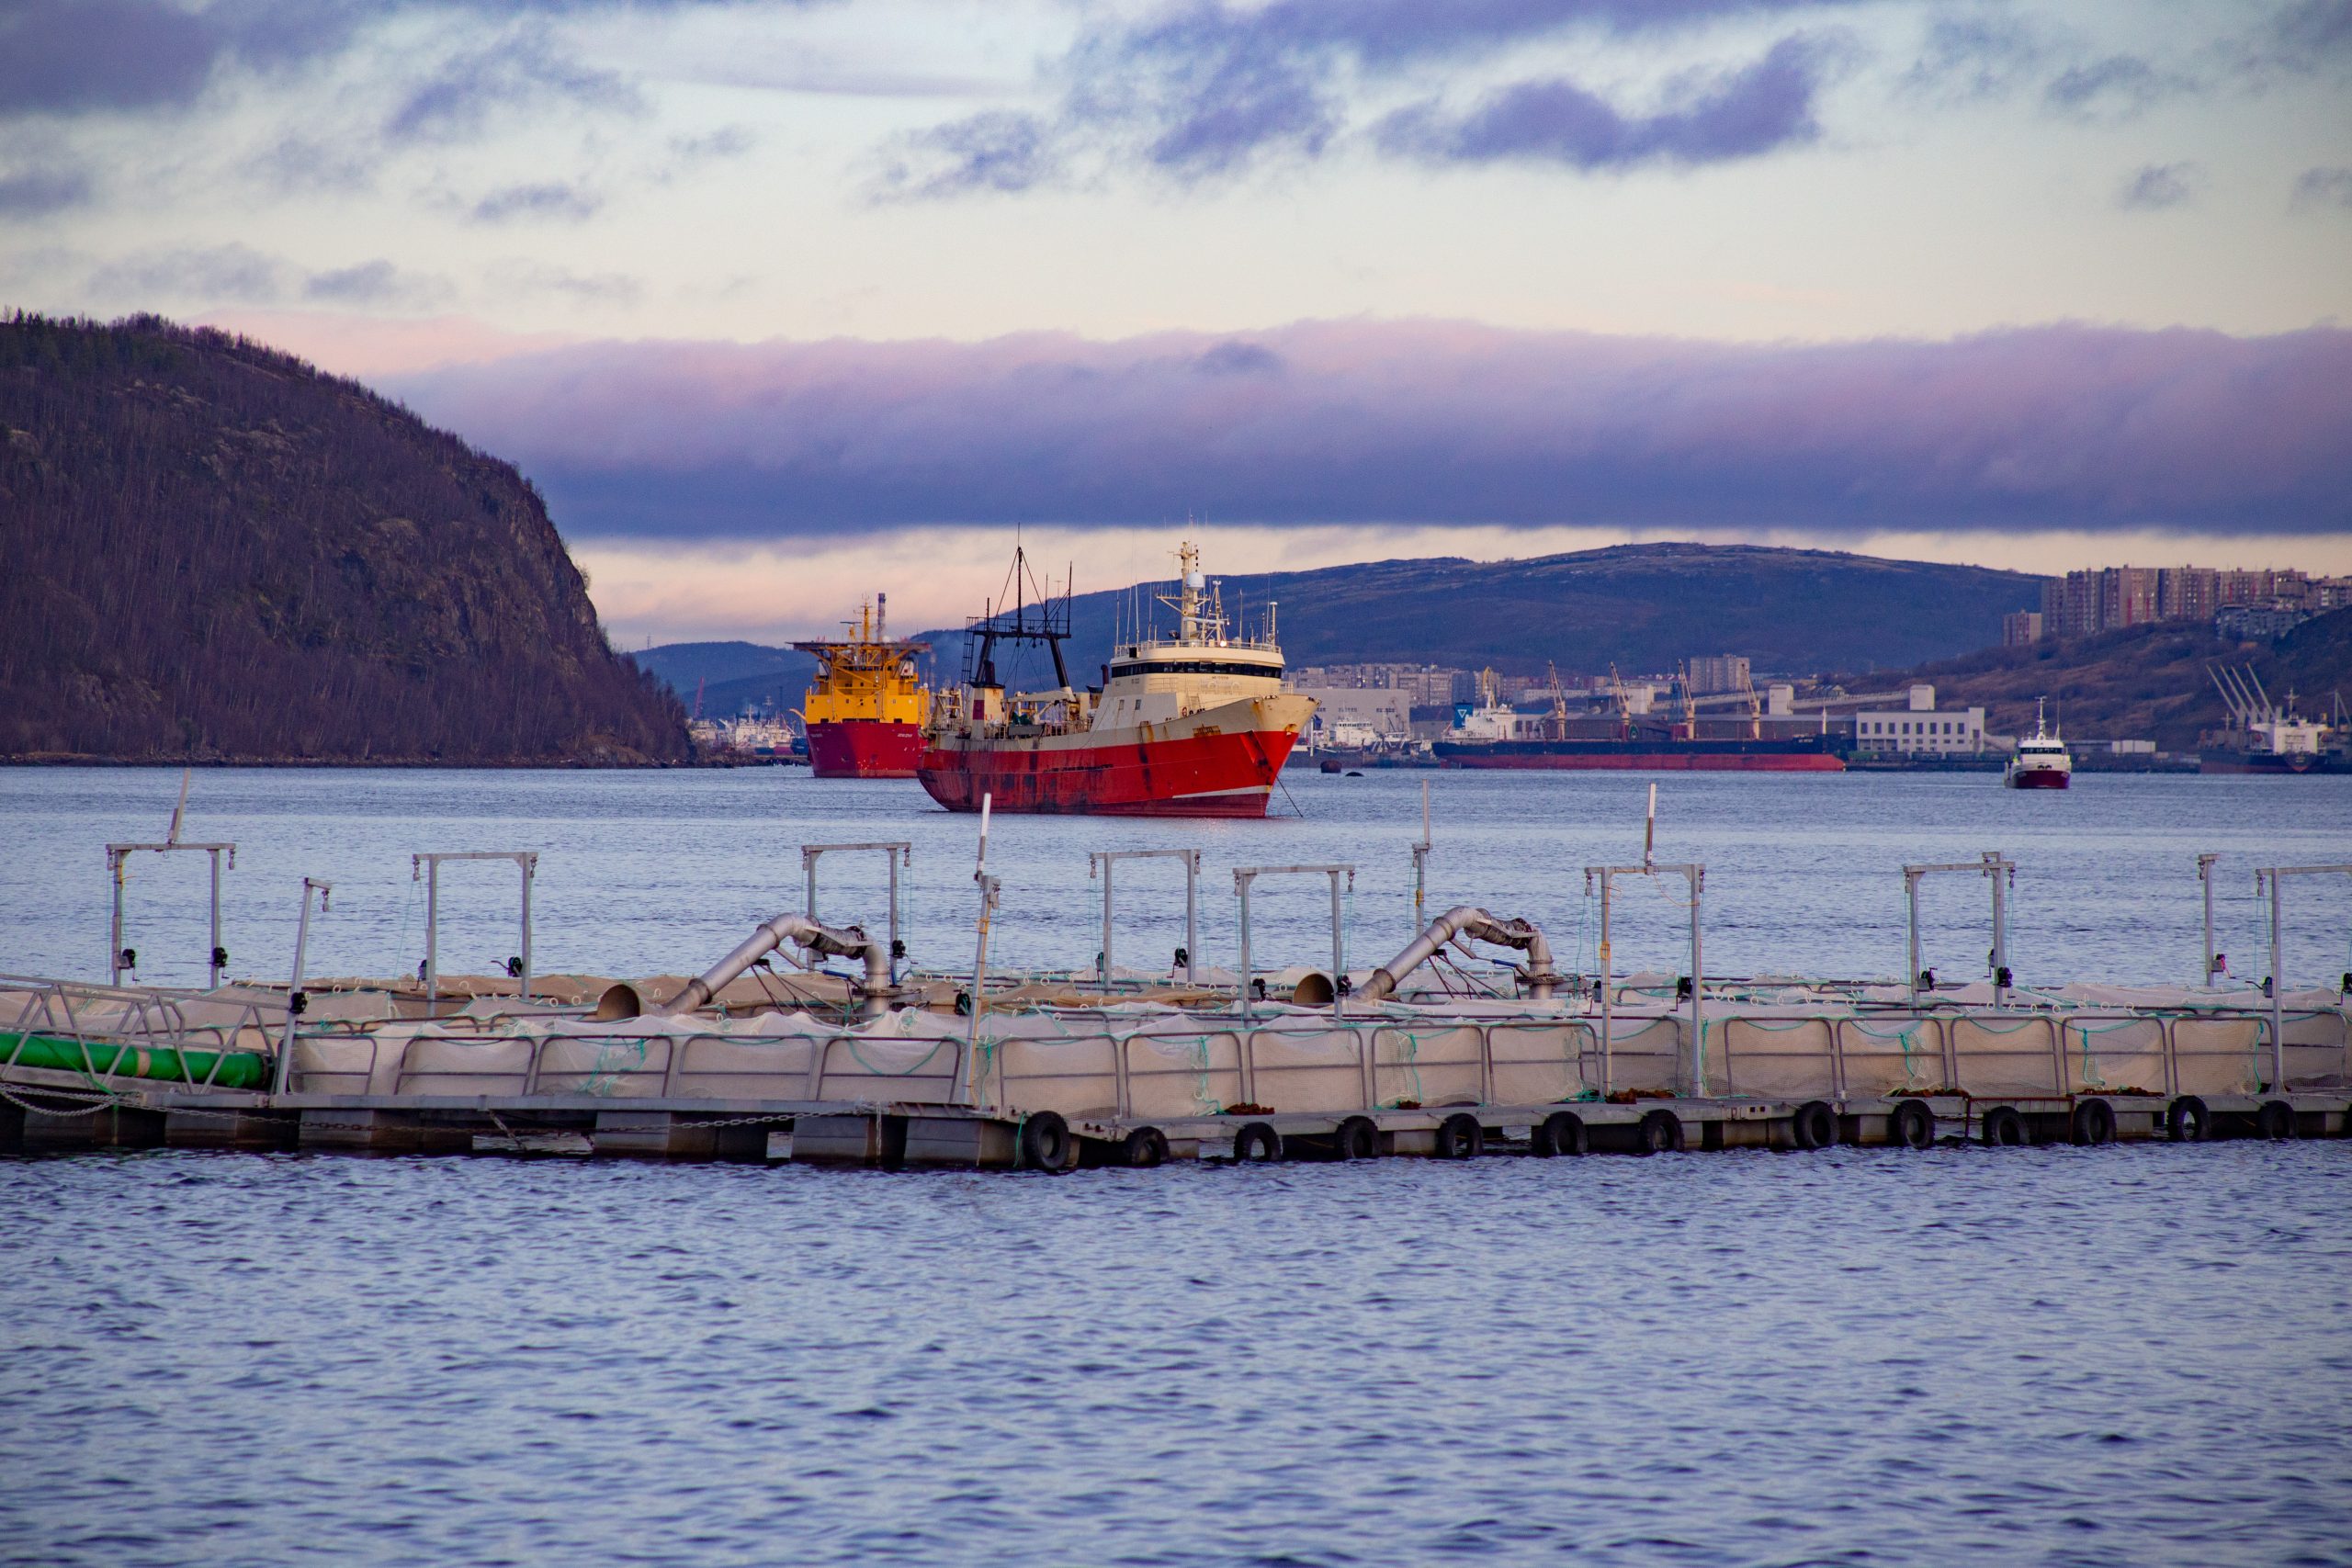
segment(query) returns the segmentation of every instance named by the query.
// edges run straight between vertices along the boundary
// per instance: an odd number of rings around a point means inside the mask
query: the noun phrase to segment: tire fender
[[[1583,1120],[1572,1111],[1555,1111],[1532,1132],[1531,1145],[1535,1155],[1545,1156],[1586,1155],[1589,1148],[1589,1134]]]
[[[1018,1136],[1019,1163],[1024,1168],[1058,1174],[1075,1166],[1076,1142],[1064,1117],[1056,1111],[1045,1111],[1032,1113],[1023,1121]]]

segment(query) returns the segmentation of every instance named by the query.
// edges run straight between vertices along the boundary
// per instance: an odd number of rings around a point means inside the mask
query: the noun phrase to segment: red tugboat
[[[915,655],[928,651],[930,644],[912,640],[892,642],[886,634],[887,595],[862,606],[846,639],[795,642],[792,647],[818,657],[815,682],[808,689],[801,716],[808,737],[812,775],[820,778],[913,778],[920,759],[930,694],[918,677]]]
[[[952,811],[978,811],[986,795],[999,812],[1262,818],[1280,770],[1316,706],[1313,699],[1281,691],[1283,662],[1271,604],[1259,637],[1229,635],[1219,592],[1202,577],[1197,548],[1187,541],[1179,551],[1181,574],[1175,593],[1158,598],[1178,616],[1173,637],[1142,637],[1115,646],[1102,688],[1073,688],[1060,649],[1069,634],[1069,597],[1035,596],[1023,556],[1017,550],[1012,580],[1014,609],[982,615],[967,630],[962,688],[936,705],[917,776],[933,798]],[[996,662],[1001,648],[1038,644],[1050,650],[1056,684],[1045,691],[1007,694]]]

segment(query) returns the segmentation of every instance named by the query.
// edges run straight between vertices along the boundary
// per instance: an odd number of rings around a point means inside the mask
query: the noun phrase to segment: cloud
[[[2352,54],[2352,0],[2301,0],[2279,12],[2272,24],[2271,38],[2280,57],[2292,61],[2312,62],[2327,57]]]
[[[447,280],[437,276],[414,274],[400,268],[388,260],[381,258],[346,267],[314,273],[305,281],[301,292],[305,299],[345,306],[430,307],[447,300],[452,291]]]
[[[480,198],[468,211],[472,221],[498,224],[516,219],[554,219],[579,221],[593,216],[603,205],[602,197],[569,184],[559,182],[545,182],[506,186]]]
[[[560,265],[524,260],[514,260],[496,265],[488,271],[487,280],[493,289],[508,295],[559,298],[581,305],[616,306],[633,305],[643,296],[644,281],[632,276],[613,272],[585,274]]]
[[[85,288],[99,297],[139,300],[180,299],[266,304],[284,298],[289,289],[291,269],[284,261],[238,243],[214,246],[175,247],[141,251],[98,266],[90,275]]]
[[[89,199],[92,188],[88,175],[78,167],[52,163],[0,168],[0,215],[31,219],[80,205]]]
[[[2049,50],[2030,22],[2004,13],[1976,15],[1939,17],[1930,23],[1920,54],[1901,78],[1901,85],[1911,93],[1960,100],[1983,99],[2004,96],[2043,64]]]
[[[1624,114],[1582,87],[1564,80],[1522,82],[1498,91],[1465,118],[1448,119],[1431,104],[1402,110],[1383,123],[1376,135],[1384,150],[1434,161],[1472,162],[1519,159],[1555,162],[1581,169],[1614,168],[1656,162],[1696,164],[1755,156],[1818,138],[1815,104],[1829,52],[1819,39],[1794,36],[1777,44],[1761,59],[1742,70],[1681,82],[1674,107],[1648,116]]]
[[[549,98],[605,108],[634,108],[639,101],[634,91],[616,74],[585,67],[559,48],[548,28],[535,25],[521,28],[487,45],[460,51],[442,62],[427,79],[409,91],[386,120],[383,133],[393,142],[443,142],[472,139],[482,133],[495,110]]]
[[[198,94],[231,39],[214,17],[158,0],[16,0],[0,14],[0,115],[130,108],[187,103]]]
[[[2066,69],[2050,82],[2044,92],[2044,105],[2053,112],[2077,119],[2130,118],[2162,99],[2196,90],[2198,84],[2186,74],[2160,69],[2145,60],[2133,55],[2119,54]]]
[[[559,523],[574,537],[772,539],[946,524],[1160,525],[1189,513],[1272,527],[1342,525],[1792,529],[1854,536],[1890,530],[2150,529],[2318,534],[2352,530],[2352,332],[2319,329],[2265,337],[2060,325],[1931,342],[1760,345],[1525,332],[1425,321],[1305,323],[1240,338],[1174,333],[1106,342],[1036,333],[975,343],[596,343],[392,379],[390,389],[434,421],[521,463],[550,493]]]
[[[1028,189],[1059,175],[1063,159],[1052,143],[1053,129],[1040,117],[1009,111],[991,111],[907,134],[887,148],[874,193],[884,198],[930,198],[983,191],[1011,192]]]
[[[1422,68],[1448,69],[1528,43],[1577,33],[1657,34],[1736,17],[1822,11],[1860,0],[1280,0],[1256,6],[1181,0],[1140,19],[1091,24],[1055,68],[1065,90],[1050,114],[987,113],[897,139],[885,148],[882,194],[920,198],[1023,190],[1066,177],[1081,160],[1127,160],[1182,184],[1237,174],[1271,155],[1318,157],[1340,139],[1348,125],[1350,96],[1363,81]],[[1524,82],[1486,107],[1494,123],[1447,120],[1435,99],[1385,122],[1379,148],[1417,157],[1538,156],[1588,167],[1667,157],[1702,162],[1714,144],[1753,149],[1776,132],[1732,123],[1744,111],[1783,121],[1780,142],[1795,138],[1788,124],[1811,124],[1809,90],[1792,116],[1785,96],[1803,71],[1792,41],[1752,69],[1777,80],[1714,84],[1723,104],[1686,103],[1651,119],[1627,118],[1566,80]],[[1515,134],[1526,143],[1489,153],[1447,151]],[[1652,152],[1615,155],[1594,147],[1611,140]]]
[[[2309,168],[2297,178],[2290,205],[2298,209],[2324,206],[2352,209],[2352,167],[2335,166]]]
[[[2165,164],[2144,165],[2123,183],[2117,195],[2117,204],[2127,210],[2159,210],[2189,203],[2205,183],[2201,167],[2191,160]]]

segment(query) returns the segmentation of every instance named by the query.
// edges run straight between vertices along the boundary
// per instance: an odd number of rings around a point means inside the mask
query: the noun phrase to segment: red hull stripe
[[[2011,787],[2025,789],[2064,789],[2070,786],[2070,774],[2052,772],[2036,772],[2018,774],[2011,782]]]
[[[1144,744],[1047,750],[1023,746],[933,747],[925,752],[917,776],[934,800],[953,811],[978,811],[985,793],[998,812],[1239,818],[1262,818],[1272,786],[1296,738],[1286,730],[1160,739]]]
[[[1528,753],[1485,757],[1458,754],[1444,759],[1447,766],[1461,768],[1530,771],[1640,771],[1845,772],[1845,762],[1836,755],[1818,753],[1775,754],[1624,752],[1587,754],[1561,753]]]
[[[808,725],[811,772],[817,778],[913,778],[922,753],[922,735],[919,725],[875,720],[821,721]]]

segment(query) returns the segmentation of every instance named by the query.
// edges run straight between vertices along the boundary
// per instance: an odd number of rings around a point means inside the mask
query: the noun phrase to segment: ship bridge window
[[[1228,675],[1278,679],[1283,672],[1281,666],[1202,660],[1136,660],[1114,663],[1111,675],[1185,674]]]

